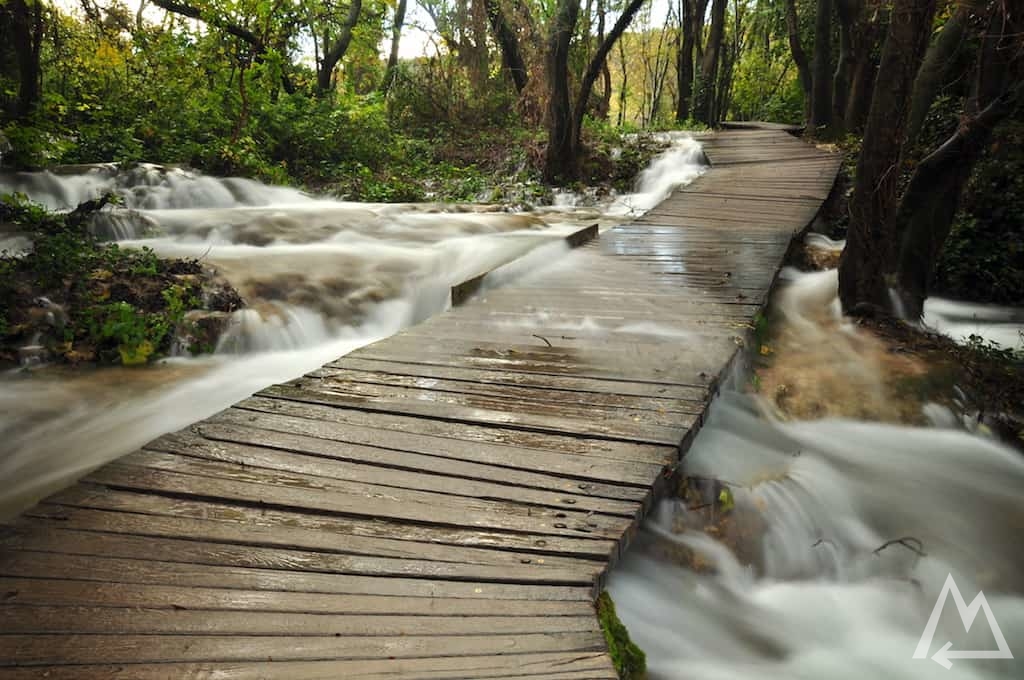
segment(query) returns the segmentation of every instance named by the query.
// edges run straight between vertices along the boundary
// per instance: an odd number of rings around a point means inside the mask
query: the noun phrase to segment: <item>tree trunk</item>
[[[579,0],[560,0],[553,20],[548,42],[548,77],[549,81],[548,124],[549,131],[544,170],[545,179],[550,182],[560,182],[576,176],[577,149],[569,89],[569,57],[571,39],[574,32],[579,12]]]
[[[832,47],[832,18],[833,0],[817,0],[817,7],[812,68],[812,87],[810,128],[828,133],[832,120],[832,69],[831,65]]]
[[[701,68],[700,82],[697,91],[697,97],[695,113],[699,120],[707,125],[712,126],[717,122],[714,118],[715,98],[715,86],[717,81],[724,30],[725,16],[727,0],[712,0],[711,23],[707,46],[704,52]]]
[[[946,76],[948,69],[961,45],[966,30],[969,13],[967,9],[961,6],[945,24],[936,39],[928,49],[915,81],[907,129],[907,138],[905,143],[909,149],[915,143],[930,109]]]
[[[844,118],[844,129],[849,132],[856,132],[862,130],[869,111],[877,69],[877,65],[869,54],[858,55],[858,59],[853,71],[849,95],[847,99],[847,106]]]
[[[676,110],[676,121],[681,123],[690,118],[694,71],[694,54],[696,22],[695,18],[696,8],[696,0],[679,0],[682,7],[682,16],[680,29],[682,34],[681,45],[677,53],[676,68],[677,95]]]
[[[351,0],[348,14],[342,26],[338,35],[333,42],[325,46],[325,51],[317,72],[317,89],[318,95],[323,96],[332,90],[334,69],[346,53],[352,38],[352,33],[360,15],[362,0]]]
[[[839,20],[839,57],[836,67],[833,82],[831,123],[833,134],[840,135],[845,132],[845,116],[848,104],[848,97],[854,70],[856,63],[854,40],[855,25],[860,12],[860,0],[835,0],[837,13]]]
[[[951,229],[963,189],[975,164],[988,144],[995,126],[1012,112],[1014,98],[1009,94],[993,102],[977,116],[960,126],[957,132],[939,148],[919,163],[911,179],[895,219],[897,233],[901,234],[897,265],[898,294],[904,315],[912,319],[920,318],[936,263]]]
[[[786,0],[786,21],[789,45],[793,60],[798,70],[798,75],[804,95],[804,114],[805,122],[809,122],[811,118],[811,100],[813,81],[809,62],[800,39],[800,30],[795,0]]]
[[[500,4],[502,0],[485,0],[488,18],[495,40],[502,54],[503,62],[511,77],[517,93],[522,93],[527,84],[528,74],[515,30],[509,23]]]
[[[19,118],[25,118],[33,113],[41,97],[41,70],[40,55],[43,33],[43,8],[41,0],[10,0],[10,4],[13,44],[17,60],[18,84],[17,114]]]
[[[893,226],[902,143],[904,139],[911,89],[925,49],[937,0],[895,0],[887,38],[884,46],[856,173],[856,182],[851,200],[847,245],[842,254],[839,269],[840,299],[846,313],[858,313],[867,308],[891,310],[889,295],[889,274],[895,248]]]
[[[388,60],[383,80],[380,88],[382,93],[387,94],[394,82],[397,72],[399,57],[400,39],[407,9],[407,0],[398,0],[393,19],[391,35],[391,46]]]

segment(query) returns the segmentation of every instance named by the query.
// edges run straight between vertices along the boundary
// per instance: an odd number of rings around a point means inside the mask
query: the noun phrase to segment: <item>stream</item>
[[[701,503],[687,496],[662,502],[610,579],[609,590],[634,641],[647,653],[650,680],[905,678],[919,680],[938,678],[1024,678],[1024,456],[1018,451],[963,429],[962,418],[936,403],[924,405],[932,426],[912,427],[835,418],[784,422],[774,418],[764,398],[739,392],[748,373],[741,371],[712,406],[710,417],[683,461],[681,474],[708,487]],[[822,353],[858,379],[850,389],[855,398],[870,400],[883,365],[853,327],[837,318],[837,279],[833,270],[804,274],[788,271],[774,301],[788,330]],[[946,595],[929,640],[924,633],[950,576],[963,599],[968,619],[981,591],[996,623],[991,625],[982,605],[965,628],[953,595]],[[970,332],[997,338],[1012,322],[1006,309],[986,322],[973,313],[963,323]],[[996,627],[1013,658],[959,658],[964,654],[995,654],[1000,648]],[[970,305],[942,303],[932,313],[964,316]],[[937,664],[946,642],[950,670]]]

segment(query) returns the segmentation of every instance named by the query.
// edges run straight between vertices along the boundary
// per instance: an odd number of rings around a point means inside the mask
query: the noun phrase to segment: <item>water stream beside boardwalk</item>
[[[931,611],[949,573],[969,603],[981,587],[1010,650],[1024,656],[1024,457],[994,441],[948,426],[958,419],[936,407],[930,412],[938,426],[917,428],[844,420],[777,423],[750,397],[731,392],[719,399],[685,462],[685,474],[709,481],[715,522],[682,500],[664,501],[609,582],[621,617],[647,655],[652,680],[673,678],[1021,678],[1018,659],[953,659],[950,672],[928,659],[912,659]],[[15,371],[0,379],[0,516],[11,514],[39,497],[162,434],[203,418],[271,383],[287,380],[446,308],[450,285],[522,256],[539,267],[559,256],[562,234],[596,220],[607,226],[653,206],[673,188],[699,175],[699,148],[678,137],[673,146],[646,171],[635,194],[597,208],[576,208],[575,196],[561,196],[554,207],[523,213],[476,206],[368,205],[316,199],[289,189],[143,166],[127,174],[111,167],[73,176],[25,175],[0,191],[18,190],[61,210],[111,188],[124,195],[126,209],[112,214],[103,233],[128,246],[150,246],[162,255],[201,258],[219,268],[250,304],[235,316],[215,355],[199,358],[175,357],[143,369]],[[814,344],[843,351],[843,324],[819,327],[818,317],[835,302],[828,274],[797,278],[778,300]],[[953,336],[971,332],[1012,340],[1020,322],[1018,310],[985,310],[931,301],[932,319]],[[982,611],[967,634],[951,602],[938,623],[928,657],[950,640],[954,651],[998,647]],[[870,381],[874,366],[852,366]]]
[[[508,206],[352,203],[313,197],[290,188],[269,186],[241,178],[222,179],[148,164],[125,170],[109,164],[71,174],[23,173],[0,176],[0,193],[20,192],[53,210],[66,210],[108,191],[121,196],[123,207],[105,214],[96,227],[98,235],[127,247],[150,247],[162,256],[200,259],[215,266],[244,297],[248,307],[234,314],[213,355],[195,358],[180,355],[141,369],[74,370],[55,368],[8,372],[0,380],[0,518],[7,517],[106,462],[126,454],[154,438],[204,418],[271,384],[289,380],[441,311],[450,304],[449,287],[514,260],[518,272],[558,260],[567,249],[562,237],[589,224],[612,225],[655,206],[677,187],[702,173],[700,146],[685,134],[674,133],[665,138],[670,147],[640,176],[635,193],[580,207],[576,195],[561,195],[555,205],[517,212]],[[8,235],[0,245],[0,250],[24,247],[26,239]]]

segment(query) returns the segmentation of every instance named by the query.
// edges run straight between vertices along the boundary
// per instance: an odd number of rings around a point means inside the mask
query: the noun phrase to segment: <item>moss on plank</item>
[[[625,626],[618,617],[611,596],[606,592],[602,592],[597,601],[597,612],[600,625],[614,666],[620,680],[643,680],[646,676],[646,659],[645,654],[631,639]]]

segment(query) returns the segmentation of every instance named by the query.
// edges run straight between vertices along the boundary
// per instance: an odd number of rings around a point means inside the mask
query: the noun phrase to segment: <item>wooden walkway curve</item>
[[[716,383],[735,355],[745,327],[763,304],[791,238],[813,219],[832,187],[840,160],[778,130],[720,132],[702,138],[714,168],[637,221],[612,229],[544,271],[497,290],[283,385],[275,386],[185,430],[164,436],[28,510],[0,533],[0,678],[63,680],[437,678],[535,678],[577,680],[615,677],[592,606],[595,594],[701,422]]]

